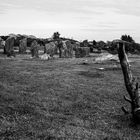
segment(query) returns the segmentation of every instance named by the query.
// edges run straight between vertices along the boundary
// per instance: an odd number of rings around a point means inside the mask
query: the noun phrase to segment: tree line
[[[27,45],[29,48],[33,40],[36,40],[38,43],[39,44],[44,46],[46,43],[52,42],[58,40],[68,40],[73,44],[77,43],[81,47],[89,47],[91,53],[94,52],[100,53],[105,50],[113,54],[117,54],[117,48],[116,44],[113,43],[113,41],[106,41],[108,42],[100,41],[95,41],[97,40],[89,41],[88,40],[78,41],[73,39],[62,37],[60,37],[60,33],[58,32],[54,32],[51,38],[52,39],[48,38],[42,39],[44,38],[38,38],[31,36],[20,35],[16,35],[17,37],[16,41],[15,42],[15,46],[18,46],[19,44],[20,39],[25,38],[26,36],[27,40]],[[128,52],[131,53],[140,53],[140,44],[135,42],[135,40],[129,35],[123,35],[120,37],[120,41],[121,40],[128,42],[130,42],[126,45],[125,49],[128,54]],[[3,40],[5,40],[9,37],[7,36],[0,36]]]

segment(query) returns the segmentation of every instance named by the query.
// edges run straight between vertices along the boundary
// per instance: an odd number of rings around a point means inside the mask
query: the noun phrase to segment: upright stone
[[[4,51],[4,55],[5,53],[5,42],[0,36],[0,49],[1,47]]]
[[[14,47],[15,37],[12,36],[11,38],[11,36],[7,38],[5,44],[5,48],[4,46],[5,55],[6,53],[8,57],[13,56],[15,57]]]
[[[51,43],[46,43],[44,47],[44,53],[49,54],[52,58],[57,52],[57,47],[54,42],[49,42]]]
[[[73,46],[69,40],[65,40],[67,41],[62,41],[59,45],[59,50],[60,56],[59,54],[60,58],[72,58],[73,56]]]
[[[90,53],[90,48],[88,47],[77,47],[75,50],[75,57],[77,58],[88,57]]]
[[[62,57],[65,58],[72,58],[73,56],[73,47],[70,41],[66,40],[68,41],[64,41],[62,42],[63,44],[62,53]]]
[[[3,39],[1,42],[1,47],[3,48],[4,52],[2,53],[6,54],[5,45],[5,41]]]
[[[39,46],[36,40],[34,40],[31,44],[31,53],[32,57],[38,58],[39,57],[38,52],[38,48]]]
[[[26,53],[27,43],[27,38],[22,39],[20,40],[19,51],[20,54],[25,54]]]
[[[58,40],[57,43],[57,47],[59,51],[59,58],[62,58],[62,48],[63,44],[61,40]]]
[[[1,43],[3,39],[0,37],[0,48],[2,48],[2,44]]]

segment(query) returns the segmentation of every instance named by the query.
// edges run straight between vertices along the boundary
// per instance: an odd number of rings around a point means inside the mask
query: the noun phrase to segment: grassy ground
[[[84,140],[88,139],[91,140],[131,140],[140,139],[140,127],[132,122],[130,115],[124,115],[121,109],[121,106],[130,107],[123,99],[123,95],[127,95],[124,84],[122,72],[120,66],[115,62],[94,63],[93,59],[94,56],[87,59],[88,64],[83,64],[83,59],[57,59],[46,61],[31,59],[29,55],[17,55],[17,58],[9,59],[1,54],[0,57],[0,126],[0,139],[3,140],[71,140],[79,139]],[[140,61],[138,56],[131,56],[130,60],[136,60],[131,65],[134,75],[139,76]],[[106,68],[103,70],[99,70],[100,67]]]

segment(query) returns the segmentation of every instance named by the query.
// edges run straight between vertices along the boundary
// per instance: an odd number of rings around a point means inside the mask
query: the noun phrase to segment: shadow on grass
[[[86,71],[83,71],[79,72],[79,75],[88,77],[93,78],[104,78],[104,74],[102,73],[96,72]]]
[[[122,69],[119,67],[109,67],[107,68],[106,68],[102,71],[118,71]]]

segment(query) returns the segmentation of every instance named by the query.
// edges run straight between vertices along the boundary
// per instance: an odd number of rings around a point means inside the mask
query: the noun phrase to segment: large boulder
[[[90,53],[90,48],[88,47],[77,47],[75,50],[75,57],[77,58],[88,57]]]
[[[120,61],[118,59],[118,55],[116,54],[117,55],[113,55],[109,53],[102,53],[101,55],[100,53],[100,57],[99,55],[96,59],[95,57],[95,62],[111,61],[109,60],[113,61],[118,61],[116,62]]]
[[[73,50],[75,51],[77,50],[75,49],[80,47],[80,43],[78,42],[76,42],[72,44],[73,46]]]
[[[47,60],[51,59],[50,55],[45,53],[45,54],[39,56],[41,60]]]
[[[52,57],[57,53],[57,44],[56,46],[55,42],[49,42],[51,43],[46,43],[44,47],[44,53],[51,55],[49,56]]]
[[[60,56],[62,58],[72,58],[73,56],[73,46],[69,40],[65,40],[67,41],[62,41],[61,45],[59,49],[59,53],[61,53]]]

